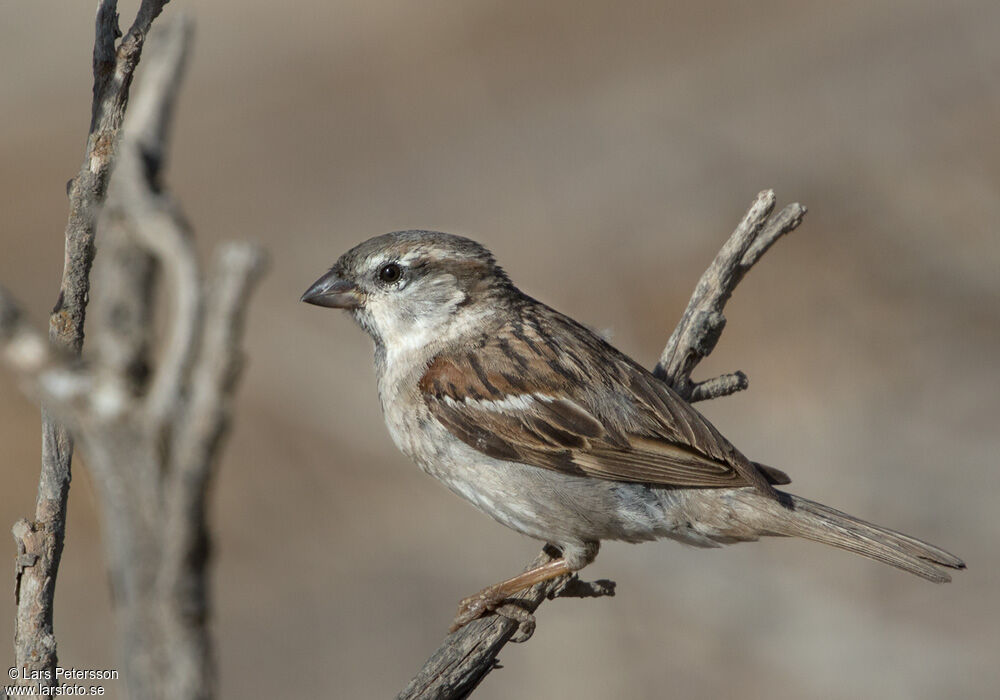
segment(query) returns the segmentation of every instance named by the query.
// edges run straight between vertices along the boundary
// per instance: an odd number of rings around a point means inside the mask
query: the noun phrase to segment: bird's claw
[[[534,615],[527,610],[515,604],[507,604],[500,607],[495,610],[496,614],[501,615],[518,623],[518,631],[508,640],[512,643],[523,643],[529,640],[533,636],[536,626],[536,621]]]
[[[494,611],[501,603],[503,599],[497,599],[495,592],[488,588],[476,594],[463,599],[459,604],[457,612],[449,631],[451,633],[455,632],[466,624],[487,614]]]
[[[528,611],[513,603],[504,604],[506,597],[502,592],[489,588],[464,599],[460,602],[456,616],[448,632],[453,633],[468,623],[490,613],[494,613],[512,620],[518,623],[518,631],[509,641],[516,643],[526,642],[533,635],[536,624],[534,616]]]

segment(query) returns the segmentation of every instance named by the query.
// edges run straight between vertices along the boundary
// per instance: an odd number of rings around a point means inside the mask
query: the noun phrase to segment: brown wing
[[[788,483],[782,472],[749,462],[698,413],[661,382],[582,327],[544,307],[550,317],[529,316],[464,350],[440,355],[431,362],[419,384],[431,414],[461,441],[490,456],[568,473],[613,480],[682,487],[732,487],[751,484],[773,493],[768,483]],[[545,324],[563,323],[563,328],[545,328]],[[570,340],[557,345],[550,339],[554,337]]]

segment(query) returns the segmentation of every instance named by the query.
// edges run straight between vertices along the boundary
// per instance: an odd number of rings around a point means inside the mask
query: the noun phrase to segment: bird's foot
[[[505,591],[501,590],[499,586],[490,586],[475,594],[460,601],[456,615],[449,631],[454,632],[473,620],[495,611],[503,602],[507,596]]]
[[[516,643],[527,641],[532,635],[536,624],[534,616],[528,611],[514,603],[506,602],[508,598],[508,593],[499,586],[492,586],[462,600],[459,605],[457,613],[449,632],[453,633],[471,621],[492,613],[508,618],[518,623],[518,632],[509,641]]]
[[[536,621],[534,615],[530,612],[514,603],[506,604],[496,609],[496,614],[506,617],[518,623],[518,631],[508,640],[513,643],[522,643],[527,641],[532,637],[536,627]]]

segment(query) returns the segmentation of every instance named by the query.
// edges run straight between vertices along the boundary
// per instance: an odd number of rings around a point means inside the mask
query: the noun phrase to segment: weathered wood
[[[134,71],[141,57],[145,36],[168,0],[143,0],[130,29],[119,44],[117,0],[101,0],[97,12],[93,61],[93,99],[86,151],[82,166],[68,188],[70,211],[65,231],[64,269],[58,298],[49,320],[50,342],[78,356],[83,346],[86,310],[90,291],[90,273],[95,253],[94,241],[98,212],[104,201]],[[37,689],[56,685],[57,648],[53,628],[53,609],[55,585],[64,542],[67,501],[71,477],[73,440],[66,428],[55,421],[43,405],[41,468],[34,520],[20,520],[13,530],[18,553],[16,575],[15,666],[46,679],[17,682]]]
[[[0,359],[14,371],[23,387],[72,430],[91,471],[97,495],[124,676],[131,698],[208,700],[215,694],[216,674],[210,634],[208,492],[231,419],[233,398],[244,361],[242,339],[249,298],[264,269],[265,255],[254,245],[230,242],[221,248],[205,280],[200,271],[190,227],[162,181],[170,124],[192,33],[191,23],[182,19],[164,24],[152,38],[144,60],[146,69],[118,140],[118,126],[107,130],[108,112],[120,123],[125,107],[123,99],[95,110],[95,130],[118,143],[117,152],[97,153],[88,162],[106,176],[114,155],[115,173],[99,188],[100,200],[108,193],[99,219],[71,235],[89,236],[85,260],[68,252],[73,285],[94,284],[95,312],[87,322],[93,345],[87,364],[77,358],[82,336],[83,306],[68,316],[78,332],[69,342],[49,341],[29,326],[11,296],[0,288]],[[70,446],[56,441],[50,449],[66,466],[65,479],[53,487],[63,511],[16,523],[18,603],[30,614],[18,618],[18,664],[30,671],[55,662],[55,646],[51,631],[52,591],[57,570],[44,559],[55,541],[61,548]],[[104,3],[99,17],[98,66],[121,73],[123,56],[136,60],[149,23],[135,25],[115,52],[100,36],[100,26],[111,32],[114,3]],[[162,351],[150,352],[156,313],[155,286],[164,281],[171,314]],[[91,272],[95,226],[101,236],[102,254]],[[152,21],[154,3],[143,2],[138,15]],[[72,190],[92,181],[93,173],[77,177]]]

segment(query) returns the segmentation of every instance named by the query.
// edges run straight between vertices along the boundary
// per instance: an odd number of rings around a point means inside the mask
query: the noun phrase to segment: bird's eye
[[[384,283],[389,284],[398,281],[402,275],[402,268],[397,263],[390,263],[381,267],[378,272],[378,278]]]

